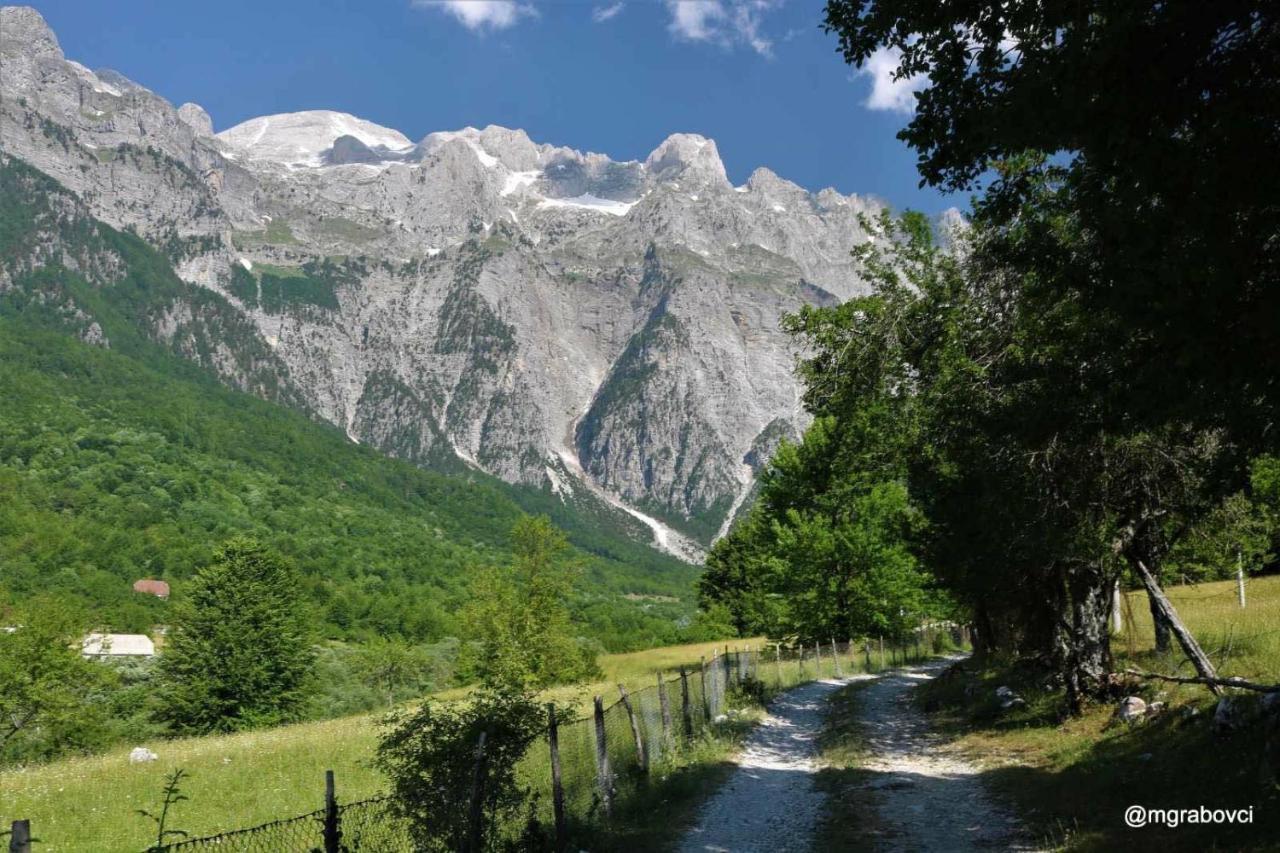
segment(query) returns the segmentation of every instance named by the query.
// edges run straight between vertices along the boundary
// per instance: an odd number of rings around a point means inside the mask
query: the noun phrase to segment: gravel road
[[[873,679],[860,693],[858,709],[872,754],[863,765],[872,774],[864,789],[880,817],[871,846],[884,851],[923,851],[1034,850],[1025,838],[1020,824],[985,793],[976,767],[940,749],[940,739],[930,731],[926,718],[910,703],[912,690],[954,661],[939,660],[878,675],[819,681],[797,687],[778,697],[736,761],[738,768],[703,808],[697,824],[679,847],[680,853],[785,853],[811,850],[814,832],[824,806],[824,794],[815,788],[815,740],[821,729],[826,703],[831,693],[853,680]]]
[[[852,679],[818,681],[799,686],[777,697],[768,709],[768,715],[754,731],[736,762],[739,767],[704,807],[697,824],[678,849],[683,853],[741,853],[745,851],[808,851],[825,796],[813,785],[815,740],[821,730],[827,697]]]
[[[935,676],[955,659],[944,659],[885,673],[859,693],[858,711],[872,756],[862,765],[874,775],[868,783],[881,823],[874,847],[887,851],[922,851],[1033,850],[1022,834],[1021,824],[988,796],[975,766],[946,752],[939,737],[930,731],[926,717],[912,705],[911,694],[917,685]]]

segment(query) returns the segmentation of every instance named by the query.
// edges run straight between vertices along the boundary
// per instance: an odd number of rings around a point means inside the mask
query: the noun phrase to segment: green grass
[[[319,220],[315,225],[316,230],[324,237],[345,240],[349,242],[366,242],[377,238],[381,232],[375,228],[371,228],[349,219],[335,216]]]
[[[298,242],[286,220],[280,219],[272,219],[263,230],[237,232],[233,234],[233,243],[240,248],[248,248],[260,245],[292,245]]]
[[[1216,701],[1203,687],[1132,681],[1116,691],[1169,703],[1165,713],[1135,726],[1113,722],[1114,704],[1098,703],[1077,718],[1063,718],[1061,693],[1045,689],[1033,673],[1008,666],[978,667],[971,663],[921,688],[918,701],[935,710],[934,724],[954,738],[952,747],[983,768],[982,777],[992,790],[1010,802],[1047,847],[1070,850],[1280,850],[1280,721],[1261,717],[1254,694],[1241,700],[1251,707],[1249,724],[1240,732],[1215,736],[1209,723]],[[1224,675],[1243,675],[1274,683],[1280,680],[1280,648],[1276,641],[1280,600],[1280,578],[1254,578],[1249,585],[1249,606],[1242,611],[1236,603],[1234,581],[1170,589],[1169,594],[1182,617],[1201,640]],[[1254,807],[1254,825],[1241,827],[1195,826],[1128,829],[1122,820],[1125,807],[1136,804],[1154,808]],[[1176,651],[1163,660],[1155,655],[1145,597],[1131,596],[1132,627],[1116,638],[1117,667],[1133,666],[1164,671],[1189,671]],[[1011,685],[1027,702],[1027,707],[1002,715],[994,696],[996,686]]]
[[[1222,675],[1261,679],[1271,683],[1280,682],[1280,576],[1250,578],[1246,580],[1246,608],[1239,608],[1235,581],[1210,582],[1193,586],[1171,587],[1167,592],[1176,609]],[[1169,659],[1161,660],[1154,654],[1154,635],[1145,593],[1129,593],[1126,611],[1126,630],[1115,639],[1113,647],[1121,664],[1164,672],[1180,668],[1184,674],[1192,674],[1175,645]]]
[[[150,826],[134,810],[154,807],[166,773],[181,766],[191,774],[182,786],[191,799],[177,806],[172,826],[198,836],[257,824],[314,810],[322,805],[324,770],[334,769],[340,799],[351,802],[383,791],[385,779],[371,766],[382,714],[371,714],[245,733],[132,744],[149,746],[161,757],[155,763],[130,765],[126,746],[97,756],[58,761],[44,766],[0,772],[0,825],[21,817],[31,820],[42,851],[140,851],[147,845]],[[603,681],[548,690],[547,698],[586,710],[597,692],[612,702],[621,681],[634,691],[649,687],[657,670],[692,664],[725,644],[705,643],[601,657]],[[701,788],[714,774],[702,765],[718,761],[732,749],[730,740],[709,743],[664,772],[658,795],[677,800],[677,791]],[[441,699],[461,699],[465,689],[438,694]],[[642,833],[638,825],[625,833]]]

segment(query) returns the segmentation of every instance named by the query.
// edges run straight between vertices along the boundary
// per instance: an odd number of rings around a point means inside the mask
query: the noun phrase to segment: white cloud
[[[718,0],[667,0],[667,4],[672,16],[669,28],[671,32],[681,38],[695,41],[712,40],[717,33],[719,24],[726,16],[724,8]]]
[[[893,47],[881,47],[874,51],[861,68],[856,71],[855,76],[872,78],[871,90],[863,104],[870,109],[910,114],[914,112],[916,104],[914,93],[928,86],[929,82],[927,75],[916,75],[908,78],[895,80],[893,75],[900,62],[901,50]]]
[[[617,0],[619,1],[607,6],[597,6],[592,11],[591,19],[597,23],[603,23],[615,17],[622,11],[625,6],[624,0]]]
[[[763,56],[772,56],[772,41],[761,33],[761,20],[764,14],[780,6],[784,0],[665,0],[671,16],[669,31],[679,39],[715,43],[727,48],[740,44],[745,44]]]
[[[421,8],[435,8],[450,15],[472,32],[481,32],[487,29],[494,30],[506,29],[514,25],[522,18],[537,15],[536,9],[530,5],[512,0],[413,0],[413,6]]]

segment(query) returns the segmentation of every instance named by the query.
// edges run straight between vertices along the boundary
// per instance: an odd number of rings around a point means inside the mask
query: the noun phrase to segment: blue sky
[[[257,115],[319,108],[345,111],[400,130],[415,140],[432,131],[495,124],[525,129],[534,140],[640,160],[671,132],[696,132],[716,139],[731,179],[738,184],[760,164],[812,190],[824,187],[879,196],[896,206],[936,213],[949,206],[967,207],[967,199],[919,188],[914,154],[894,136],[909,118],[911,86],[847,67],[835,52],[836,40],[820,31],[822,0],[484,0],[324,2],[317,0],[219,0],[215,3],[114,0],[107,2],[49,0],[34,3],[53,27],[67,56],[93,68],[113,68],[178,104],[193,100],[210,111],[217,131]]]

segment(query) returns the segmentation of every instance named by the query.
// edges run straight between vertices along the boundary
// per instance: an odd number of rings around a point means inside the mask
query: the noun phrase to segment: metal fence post
[[[597,781],[600,793],[604,813],[606,817],[610,817],[612,812],[612,783],[607,746],[603,701],[601,696],[594,696],[594,721],[596,740]]]
[[[638,721],[635,715],[627,692],[623,684],[617,684],[623,706],[628,716],[637,751],[638,760],[641,772],[647,774],[649,770],[649,764],[645,745]]]
[[[325,809],[323,825],[323,840],[325,853],[340,853],[341,847],[341,835],[338,810],[336,798],[334,771],[330,769],[325,772]]]
[[[558,744],[558,726],[554,703],[547,703],[548,717],[548,737],[550,756],[556,847],[556,851],[564,851],[567,846],[567,829],[565,813],[564,791],[562,781],[560,758]]]
[[[465,849],[469,853],[480,853],[483,849],[483,811],[484,783],[486,775],[486,748],[487,732],[482,731],[477,741],[473,774],[469,818],[467,845]]]
[[[31,853],[31,844],[30,823],[29,819],[13,820],[11,827],[11,832],[9,846],[10,853]]]
[[[682,695],[682,713],[685,741],[692,740],[693,730],[692,713],[689,693],[687,672],[684,666],[680,666],[680,675]]]

